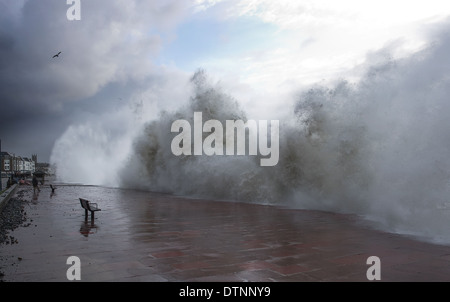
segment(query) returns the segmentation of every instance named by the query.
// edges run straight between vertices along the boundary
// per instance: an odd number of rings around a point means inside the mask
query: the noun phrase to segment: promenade
[[[381,262],[381,281],[450,281],[450,247],[421,242],[404,236],[377,231],[356,216],[310,211],[286,209],[272,206],[182,198],[168,195],[119,189],[83,186],[58,186],[54,195],[48,186],[42,186],[40,194],[33,194],[31,186],[20,186],[15,194],[20,194],[27,220],[23,225],[10,233],[11,242],[0,244],[0,281],[67,281],[68,257],[75,256],[80,259],[81,281],[182,282],[245,282],[355,281],[367,282],[368,256],[378,256]],[[85,220],[84,211],[80,206],[79,197],[83,197],[97,203],[101,210],[95,214],[95,221]]]

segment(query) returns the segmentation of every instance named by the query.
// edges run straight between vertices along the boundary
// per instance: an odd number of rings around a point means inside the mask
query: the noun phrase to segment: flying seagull
[[[52,57],[52,58],[59,57],[59,56],[61,53],[61,51],[59,51],[59,52]]]

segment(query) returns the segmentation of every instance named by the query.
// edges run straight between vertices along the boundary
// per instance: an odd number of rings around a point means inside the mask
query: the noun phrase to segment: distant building
[[[30,176],[36,169],[36,163],[32,160],[26,157],[17,156],[9,152],[5,152],[1,152],[0,165],[0,170],[3,174],[21,176]]]
[[[8,152],[1,152],[1,156],[0,169],[1,173],[6,172],[6,173],[11,172],[14,167],[15,163],[14,160],[14,156]]]

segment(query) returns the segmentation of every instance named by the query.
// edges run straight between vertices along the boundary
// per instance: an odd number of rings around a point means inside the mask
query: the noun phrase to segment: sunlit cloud
[[[441,1],[382,1],[372,2],[347,0],[343,1],[293,1],[247,0],[231,1],[198,1],[203,5],[201,13],[206,20],[213,18],[224,28],[243,20],[251,20],[252,28],[241,27],[241,32],[227,36],[227,40],[220,43],[218,52],[194,58],[195,65],[202,67],[230,81],[234,80],[253,89],[256,93],[263,91],[273,94],[323,81],[339,78],[357,79],[359,68],[373,53],[383,49],[387,59],[401,58],[421,49],[429,43],[429,29],[435,23],[441,21],[450,14],[450,5]],[[258,32],[263,33],[258,40],[239,38],[246,35],[246,31],[252,31],[250,36],[256,37]],[[238,45],[227,52],[222,50],[228,45]],[[243,93],[242,98],[247,99],[252,97]]]

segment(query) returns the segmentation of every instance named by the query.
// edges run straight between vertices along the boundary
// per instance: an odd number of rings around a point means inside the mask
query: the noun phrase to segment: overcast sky
[[[433,29],[442,25],[450,13],[450,3],[441,0],[415,1],[388,1],[316,0],[281,1],[263,0],[172,0],[81,0],[81,20],[69,21],[65,12],[72,6],[61,0],[0,0],[0,136],[3,150],[23,156],[38,154],[39,161],[48,161],[55,142],[71,126],[102,118],[109,112],[116,112],[126,108],[141,112],[140,118],[146,119],[160,110],[177,106],[188,96],[187,81],[198,68],[202,68],[253,113],[263,116],[284,105],[285,95],[319,81],[329,81],[341,77],[356,78],[359,67],[383,54],[379,49],[390,49],[389,56],[404,56],[430,43]],[[112,114],[115,123],[118,128],[124,122],[118,114]],[[51,57],[60,51],[61,55],[55,59]]]

